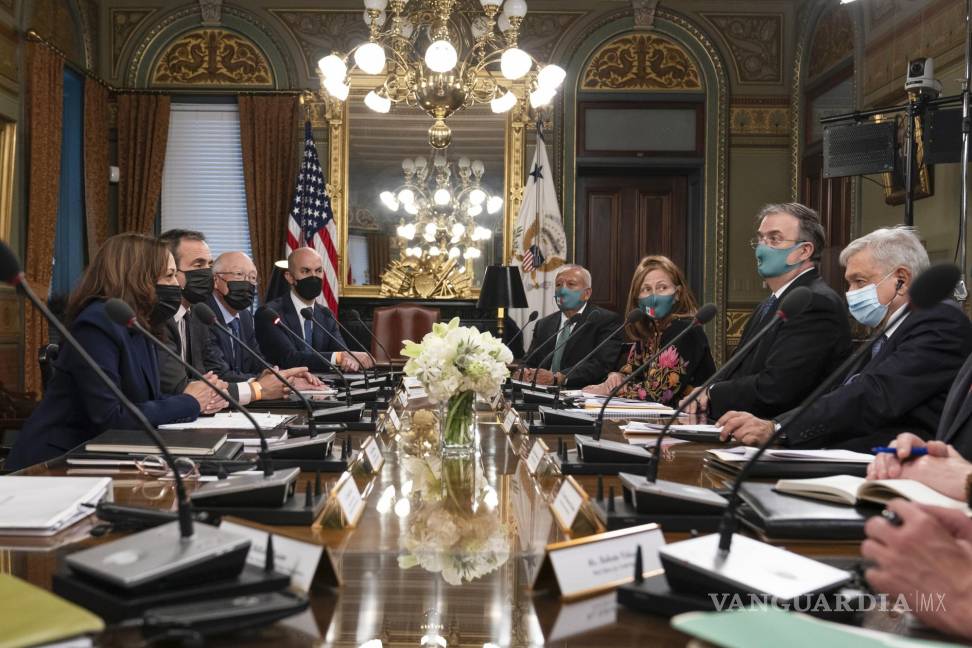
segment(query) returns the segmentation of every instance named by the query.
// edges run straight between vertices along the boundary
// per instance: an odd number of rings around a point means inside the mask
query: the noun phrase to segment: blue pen
[[[871,451],[874,455],[881,454],[896,454],[897,448],[880,446],[872,448]],[[928,451],[926,447],[917,447],[912,449],[908,458],[924,456],[928,454]]]

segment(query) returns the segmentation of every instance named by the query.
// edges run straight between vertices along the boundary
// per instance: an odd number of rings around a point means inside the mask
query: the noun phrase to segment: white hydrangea
[[[459,327],[459,318],[454,318],[447,324],[437,323],[419,344],[408,340],[403,343],[402,356],[409,358],[405,366],[405,374],[419,380],[433,403],[444,402],[458,393],[472,391],[486,399],[491,399],[497,395],[509,374],[508,365],[513,359],[512,353],[503,343],[488,332],[481,332],[472,327]]]

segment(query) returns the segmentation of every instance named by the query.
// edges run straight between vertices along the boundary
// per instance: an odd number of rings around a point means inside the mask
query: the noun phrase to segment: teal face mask
[[[582,291],[569,289],[564,287],[560,287],[555,290],[555,302],[561,311],[571,311],[578,310],[584,303],[581,297]]]
[[[639,308],[647,314],[651,318],[657,320],[665,319],[672,311],[675,299],[674,293],[666,295],[653,295],[639,298],[638,303]]]
[[[788,248],[779,249],[771,247],[761,242],[755,249],[755,254],[757,261],[757,270],[760,276],[764,278],[771,278],[780,276],[798,267],[802,262],[794,264],[787,264],[787,258],[790,253],[799,247],[803,243],[798,243]]]

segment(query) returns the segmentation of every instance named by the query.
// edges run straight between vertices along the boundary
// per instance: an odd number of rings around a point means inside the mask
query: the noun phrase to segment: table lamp
[[[525,308],[529,306],[524,289],[519,266],[490,265],[486,269],[477,305],[478,309],[497,309],[498,324],[497,329],[500,339],[503,338],[505,309],[516,308]]]

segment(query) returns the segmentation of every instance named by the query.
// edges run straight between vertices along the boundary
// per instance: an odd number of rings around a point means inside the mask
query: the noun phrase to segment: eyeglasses
[[[162,456],[155,455],[150,455],[134,462],[138,471],[146,476],[166,478],[174,479],[172,469]],[[200,475],[200,470],[198,465],[191,459],[184,457],[175,457],[175,466],[178,471],[179,476],[183,479],[197,479]]]
[[[215,273],[225,278],[228,277],[229,280],[240,281],[247,281],[255,285],[257,284],[257,277],[256,273],[246,273],[239,271],[229,272],[229,270]]]
[[[765,244],[771,247],[778,248],[787,243],[793,243],[795,244],[806,243],[809,241],[801,240],[791,240],[785,239],[777,235],[773,235],[769,237],[765,237],[761,235],[758,235],[748,241],[754,250],[759,244]]]

